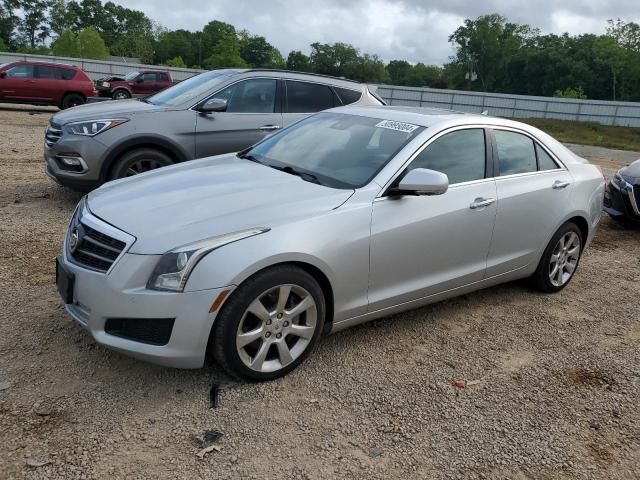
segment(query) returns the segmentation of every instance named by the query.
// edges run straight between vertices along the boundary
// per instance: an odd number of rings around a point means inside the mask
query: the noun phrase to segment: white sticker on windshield
[[[407,133],[410,133],[419,128],[419,126],[407,123],[388,120],[384,120],[375,125],[376,127],[389,129]]]

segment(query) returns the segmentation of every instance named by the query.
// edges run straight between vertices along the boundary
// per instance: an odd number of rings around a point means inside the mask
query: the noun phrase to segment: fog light
[[[74,167],[78,167],[82,166],[81,161],[79,157],[61,157],[63,156],[59,157],[59,158],[65,165]]]

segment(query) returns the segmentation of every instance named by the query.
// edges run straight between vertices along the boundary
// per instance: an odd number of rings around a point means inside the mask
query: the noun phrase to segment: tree
[[[159,63],[164,63],[168,60],[180,56],[188,67],[200,64],[201,60],[199,58],[200,34],[190,32],[186,30],[177,30],[175,31],[169,31],[161,32],[158,36],[155,47],[155,61]]]
[[[104,41],[98,32],[94,27],[87,27],[79,33],[78,38],[80,49],[80,54],[81,58],[103,60],[110,60],[110,55],[109,50],[106,46]]]
[[[406,80],[408,73],[413,69],[412,65],[408,62],[404,60],[392,60],[386,67],[389,77],[389,82],[394,85],[407,85]]]
[[[144,63],[150,64],[153,63],[154,57],[154,46],[155,42],[151,36],[139,33],[130,33],[118,40],[111,48],[112,55],[118,56],[139,58]]]
[[[269,67],[273,66],[274,60],[274,51],[278,51],[273,46],[266,41],[265,37],[259,36],[251,36],[248,31],[244,30],[239,33],[240,55],[249,66],[258,68],[261,67]]]
[[[20,0],[19,6],[22,12],[22,17],[18,25],[18,29],[22,36],[29,44],[31,48],[35,48],[37,39],[45,40],[48,35],[49,28],[46,22],[49,8],[52,4],[51,0]]]
[[[207,58],[213,55],[225,55],[229,57],[237,56],[240,57],[240,43],[234,26],[227,23],[214,20],[205,25],[199,37],[199,64],[202,58]],[[228,53],[233,50],[233,54]]]
[[[12,44],[13,46],[14,31],[19,24],[19,17],[14,12],[18,7],[19,5],[17,0],[3,0],[0,4],[0,39],[4,45],[3,50],[7,50]]]
[[[65,29],[52,45],[52,53],[57,56],[71,57],[78,58],[81,56],[80,51],[80,45],[78,36],[69,29]]]
[[[309,57],[300,51],[291,51],[287,58],[286,64],[286,68],[290,70],[304,72],[310,71],[310,61]]]
[[[210,69],[223,68],[231,68],[236,67],[240,68],[247,67],[247,64],[240,55],[239,44],[235,36],[226,36],[219,40],[215,49],[215,53],[211,55],[204,60],[205,67]]]
[[[601,63],[608,66],[610,70],[612,83],[612,99],[616,101],[616,88],[618,76],[624,68],[627,55],[626,51],[621,47],[618,44],[614,38],[607,36],[603,36],[598,38],[594,46],[594,53],[597,60]]]
[[[166,65],[170,67],[181,68],[186,68],[187,66],[183,60],[181,56],[179,56],[174,58],[167,60]]]
[[[313,71],[317,73],[336,76],[345,76],[346,72],[358,61],[359,52],[354,46],[343,43],[324,44],[316,43],[311,44],[310,64]]]

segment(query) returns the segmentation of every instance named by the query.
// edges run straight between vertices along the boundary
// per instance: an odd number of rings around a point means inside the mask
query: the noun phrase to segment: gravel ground
[[[28,109],[0,110],[2,157],[0,161],[0,289],[0,478],[62,479],[165,478],[372,479],[479,478],[526,479],[640,479],[640,328],[638,306],[640,278],[640,230],[624,230],[606,217],[573,282],[559,294],[548,296],[533,292],[521,283],[504,285],[378,321],[327,337],[304,365],[284,379],[265,384],[230,383],[215,366],[198,371],[171,370],[143,363],[102,348],[64,313],[53,284],[53,257],[59,252],[66,221],[80,196],[55,186],[42,172],[42,133],[51,113]],[[611,170],[629,161],[626,154],[581,148],[579,152]],[[213,444],[220,449],[202,455],[193,436],[202,437],[207,429],[223,433]],[[208,396],[214,381],[222,385],[218,408],[210,410]],[[451,384],[460,379],[468,382],[463,390]]]

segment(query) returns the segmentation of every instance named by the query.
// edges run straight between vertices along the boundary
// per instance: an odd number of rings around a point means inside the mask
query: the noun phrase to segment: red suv
[[[0,65],[0,102],[23,103],[37,105],[55,105],[62,109],[84,104],[87,98],[97,95],[93,82],[84,71],[73,65],[54,63],[19,61]]]

